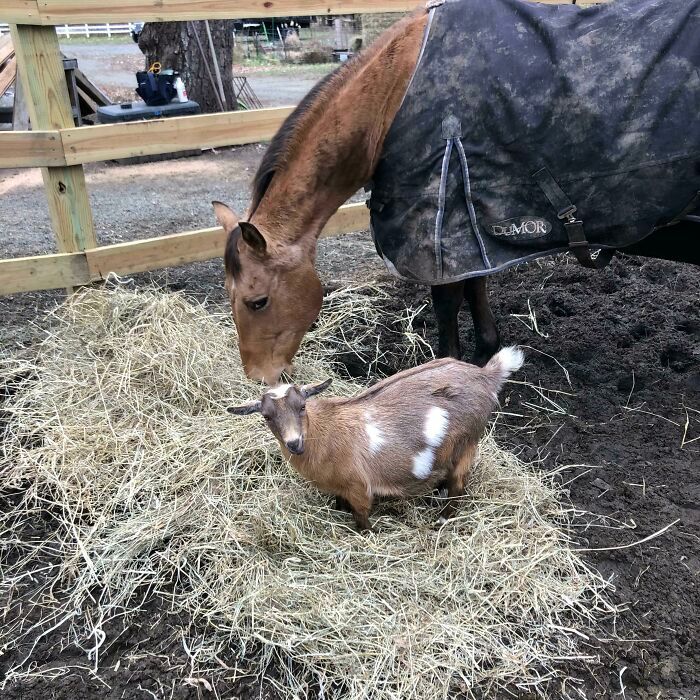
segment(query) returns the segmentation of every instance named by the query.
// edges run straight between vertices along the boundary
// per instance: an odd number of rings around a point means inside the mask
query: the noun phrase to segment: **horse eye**
[[[252,311],[258,311],[266,307],[268,303],[268,297],[264,297],[257,299],[253,300],[249,300],[245,302],[246,306]]]

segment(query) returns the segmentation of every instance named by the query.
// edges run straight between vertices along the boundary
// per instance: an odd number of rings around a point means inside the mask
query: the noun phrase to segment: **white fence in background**
[[[93,24],[65,25],[56,25],[56,31],[58,36],[63,38],[101,36],[106,36],[110,38],[115,35],[129,35],[136,23],[130,23],[112,24]],[[4,34],[9,34],[9,25],[0,23],[0,36]]]

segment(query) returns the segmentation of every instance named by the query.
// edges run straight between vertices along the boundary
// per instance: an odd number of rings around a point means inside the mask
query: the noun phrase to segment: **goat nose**
[[[293,454],[299,455],[303,453],[304,449],[302,436],[292,440],[290,440],[285,443],[288,450]]]

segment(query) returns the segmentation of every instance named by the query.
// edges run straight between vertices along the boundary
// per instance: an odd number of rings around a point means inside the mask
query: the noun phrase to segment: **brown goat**
[[[435,360],[385,379],[355,397],[306,400],[330,386],[330,379],[316,385],[301,386],[282,384],[265,392],[260,401],[227,409],[238,416],[260,411],[293,467],[321,491],[335,495],[339,505],[348,505],[360,530],[370,530],[369,516],[374,496],[413,496],[446,487],[450,499],[463,495],[466,477],[478,454],[478,444],[486,428],[490,414],[498,404],[498,392],[509,375],[521,367],[524,355],[518,348],[504,348],[482,368],[450,358]],[[450,500],[441,513],[440,522],[444,522],[454,511],[454,502]]]

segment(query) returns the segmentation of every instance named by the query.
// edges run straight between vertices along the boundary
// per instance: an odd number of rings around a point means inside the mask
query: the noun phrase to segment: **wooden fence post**
[[[16,74],[13,110],[13,118],[12,127],[13,131],[28,131],[30,126],[29,116],[22,83],[19,73],[19,67]]]
[[[74,126],[73,117],[57,35],[53,26],[11,25],[12,37],[19,68],[19,72],[33,130],[55,130]],[[96,247],[96,239],[92,214],[89,203],[82,166],[62,166],[42,168],[51,221],[59,252],[74,252]]]

